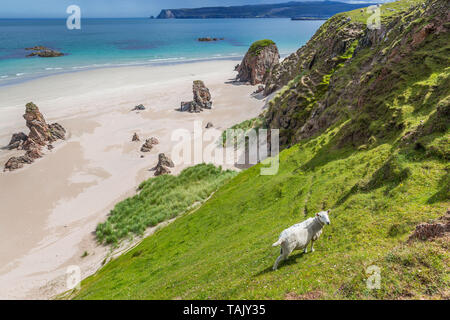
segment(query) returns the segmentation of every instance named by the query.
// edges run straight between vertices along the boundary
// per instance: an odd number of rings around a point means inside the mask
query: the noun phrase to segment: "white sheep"
[[[280,235],[279,240],[271,246],[276,246],[281,245],[280,255],[276,260],[273,267],[273,271],[277,269],[279,262],[285,259],[295,250],[299,250],[304,249],[305,254],[307,251],[307,247],[310,241],[311,243],[311,252],[314,252],[313,244],[320,236],[322,232],[322,229],[325,224],[329,225],[330,221],[328,215],[329,211],[322,211],[316,214],[314,218],[310,218],[298,224],[292,226],[284,230]]]

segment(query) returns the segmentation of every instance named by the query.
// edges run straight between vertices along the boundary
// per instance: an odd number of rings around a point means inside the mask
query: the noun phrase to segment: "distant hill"
[[[356,9],[369,6],[369,3],[365,3],[351,4],[333,1],[310,1],[308,2],[291,2],[275,4],[252,5],[221,7],[212,7],[176,9],[163,9],[157,17],[159,19],[194,19],[217,18],[299,18],[303,17],[314,18],[327,18],[337,13]]]

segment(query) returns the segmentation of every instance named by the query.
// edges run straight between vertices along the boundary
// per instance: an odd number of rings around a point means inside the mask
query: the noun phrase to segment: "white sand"
[[[83,277],[91,274],[100,267],[108,252],[108,247],[96,245],[94,233],[96,225],[106,219],[107,214],[117,202],[134,194],[139,183],[154,175],[149,169],[157,163],[157,154],[163,152],[170,155],[173,144],[170,133],[177,128],[185,128],[192,132],[194,120],[203,120],[203,127],[210,120],[216,129],[223,130],[235,124],[258,115],[262,110],[264,101],[251,97],[254,87],[229,83],[235,75],[234,70],[235,61],[210,61],[196,63],[154,67],[138,67],[103,69],[57,75],[7,87],[0,87],[0,146],[7,144],[12,134],[21,131],[28,133],[23,116],[26,103],[32,101],[37,104],[49,123],[58,122],[68,130],[68,140],[55,144],[55,149],[34,163],[14,172],[0,172],[0,299],[47,299],[66,290],[66,268],[71,265],[80,265]],[[202,79],[210,89],[214,102],[213,109],[199,114],[182,113],[175,110],[182,101],[192,100],[192,80]],[[133,144],[130,139],[135,131],[142,139],[156,136],[161,143],[141,159],[139,150],[143,142]],[[9,157],[25,152],[0,150],[0,171]],[[142,103],[148,108],[144,112],[130,112],[131,108]],[[173,170],[175,174],[188,165],[182,163]],[[86,257],[80,258],[85,250],[90,254]]]

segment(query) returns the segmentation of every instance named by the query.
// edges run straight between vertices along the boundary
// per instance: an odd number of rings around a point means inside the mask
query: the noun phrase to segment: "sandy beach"
[[[58,122],[67,129],[67,140],[56,143],[54,149],[32,164],[13,172],[0,172],[0,299],[48,299],[66,290],[66,268],[71,265],[80,265],[83,278],[95,272],[109,253],[109,248],[96,243],[94,233],[97,224],[105,220],[108,213],[118,201],[135,194],[139,183],[153,176],[151,169],[157,162],[158,153],[170,154],[172,149],[171,132],[175,129],[183,128],[193,132],[195,120],[202,121],[203,128],[209,120],[217,130],[223,130],[241,121],[255,117],[262,111],[265,101],[251,96],[254,87],[232,83],[236,61],[222,60],[150,67],[142,66],[91,70],[50,76],[11,86],[0,87],[0,146],[6,145],[13,133],[22,131],[28,133],[23,116],[26,102],[34,101],[49,123]],[[192,100],[192,80],[203,80],[212,93],[213,109],[197,114],[176,111],[182,101]],[[157,137],[160,142],[151,152],[143,154],[139,151],[144,138]],[[7,159],[24,151],[0,150],[0,164],[2,169]],[[130,110],[137,104],[142,104],[148,109],[138,112]],[[134,131],[141,137],[141,143],[130,142]],[[173,171],[175,175],[188,165],[180,163]],[[89,254],[82,259],[85,250]]]

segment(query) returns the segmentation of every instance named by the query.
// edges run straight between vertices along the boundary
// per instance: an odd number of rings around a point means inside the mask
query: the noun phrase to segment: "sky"
[[[148,17],[151,15],[157,16],[161,9],[184,8],[188,8],[210,6],[222,6],[237,5],[279,3],[288,2],[291,0],[0,0],[0,18],[64,18],[68,16],[66,12],[67,7],[71,5],[78,5],[81,9],[82,17],[88,18],[117,17]],[[345,2],[385,2],[385,0],[369,0],[365,1],[357,0],[340,1]],[[317,0],[308,0],[311,1],[319,1]]]

